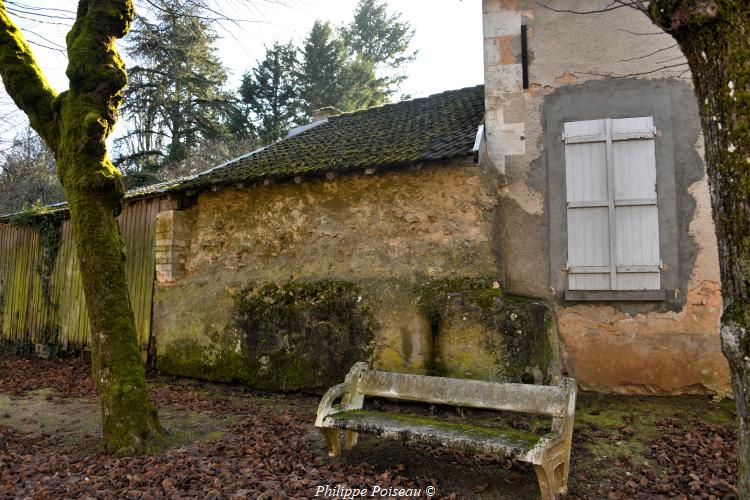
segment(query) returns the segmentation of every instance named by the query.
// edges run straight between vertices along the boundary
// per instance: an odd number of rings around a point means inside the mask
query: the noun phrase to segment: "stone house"
[[[659,32],[642,13],[630,8],[584,15],[565,11],[595,11],[606,6],[606,2],[483,0],[486,112],[485,117],[486,161],[500,181],[498,243],[504,287],[508,292],[544,298],[554,306],[561,346],[562,365],[584,388],[655,394],[728,392],[728,368],[721,353],[718,329],[721,307],[717,251],[702,150],[703,144],[696,102],[685,60],[670,37]]]
[[[729,374],[719,346],[718,325],[721,309],[717,257],[696,103],[681,57],[666,36],[632,34],[655,32],[645,15],[628,9],[584,16],[562,12],[571,2],[551,0],[544,6],[529,0],[483,0],[484,85],[324,118],[290,132],[287,138],[193,177],[129,192],[121,222],[134,264],[128,270],[144,355],[164,372],[227,381],[241,381],[260,388],[316,390],[340,380],[353,361],[363,359],[382,369],[475,378],[545,382],[565,371],[587,389],[646,394],[729,393]],[[44,300],[35,259],[47,254],[39,237],[0,218],[0,326],[6,338],[42,340],[42,331],[56,330],[65,345],[86,347],[86,319],[75,284],[76,266],[66,223],[62,221],[62,246],[50,275],[51,301]],[[19,269],[28,269],[33,278],[23,281]],[[585,6],[598,7],[600,1],[575,2]]]

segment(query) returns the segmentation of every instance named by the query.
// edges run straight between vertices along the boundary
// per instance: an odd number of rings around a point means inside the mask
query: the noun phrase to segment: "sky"
[[[400,12],[416,31],[411,47],[419,52],[416,59],[407,69],[409,77],[402,85],[401,92],[415,97],[482,83],[482,45],[481,0],[388,0],[391,12]],[[229,87],[237,89],[243,73],[250,69],[274,41],[300,41],[306,36],[315,20],[329,21],[336,27],[352,19],[357,0],[231,0],[215,0],[216,5],[229,17],[245,20],[237,25],[226,23],[216,29],[221,39],[218,43],[218,53],[230,74]],[[41,67],[54,87],[60,92],[68,87],[64,72],[67,62],[63,53],[40,46],[64,45],[64,37],[70,25],[70,20],[49,18],[53,24],[42,24],[26,19],[15,18],[29,39],[37,43],[33,47]],[[73,15],[63,11],[75,11],[76,0],[22,0],[23,4],[62,10],[46,12],[64,17]],[[12,119],[0,124],[0,136],[7,138],[14,130],[26,126],[23,117],[15,114]],[[0,96],[0,113],[9,107],[6,96]]]

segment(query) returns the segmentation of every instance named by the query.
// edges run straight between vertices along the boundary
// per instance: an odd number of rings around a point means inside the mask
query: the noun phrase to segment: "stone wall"
[[[332,280],[349,290],[344,284],[356,286],[357,301],[339,297],[333,300],[348,309],[336,322],[362,314],[359,326],[373,321],[372,336],[364,326],[356,340],[366,345],[370,362],[377,368],[416,373],[432,372],[436,355],[451,359],[460,354],[462,361],[448,367],[443,374],[467,377],[503,379],[509,372],[500,366],[506,362],[502,333],[470,310],[461,316],[464,328],[435,329],[420,303],[425,285],[444,278],[482,279],[490,290],[497,282],[498,270],[495,245],[496,199],[492,182],[470,158],[442,165],[385,172],[254,185],[202,192],[189,207],[162,217],[190,228],[189,243],[179,248],[184,254],[184,275],[158,281],[155,293],[153,330],[156,341],[157,367],[164,371],[218,380],[237,380],[268,388],[316,390],[335,381],[338,371],[323,372],[317,361],[309,377],[299,377],[289,366],[264,366],[265,378],[279,381],[270,387],[258,378],[261,364],[269,363],[247,349],[258,349],[247,340],[246,321],[238,321],[238,296],[246,297],[256,314],[282,315],[279,324],[320,324],[319,306]],[[513,331],[516,337],[543,330],[543,355],[527,354],[533,366],[513,372],[518,379],[523,373],[549,380],[557,366],[552,314],[533,306],[524,306],[534,318]],[[280,345],[287,354],[307,350],[314,356],[333,357],[325,348],[336,337],[340,325],[319,335],[320,351],[304,344],[298,332],[284,331],[271,339],[265,334],[262,341]],[[265,285],[286,287],[302,298],[279,308],[279,296]],[[330,362],[348,368],[359,354],[342,353]],[[502,309],[511,315],[514,305],[503,305],[500,295],[485,307]],[[467,353],[467,342],[477,346]],[[479,360],[473,365],[465,361],[472,358]],[[311,297],[308,287],[317,290]],[[448,292],[461,294],[462,288]]]
[[[537,297],[554,303],[563,350],[563,366],[584,388],[631,393],[729,393],[729,371],[720,350],[717,326],[721,312],[716,246],[702,156],[697,109],[686,68],[673,66],[682,60],[669,35],[636,35],[658,31],[644,14],[628,8],[605,13],[583,15],[553,11],[571,9],[585,11],[602,8],[607,2],[596,0],[574,2],[551,0],[542,4],[529,0],[484,0],[485,76],[488,115],[486,120],[487,162],[503,185],[499,192],[498,243],[502,261],[502,284],[511,293]],[[634,99],[627,91],[650,97],[654,89],[666,91],[674,144],[674,200],[679,246],[670,270],[668,300],[660,303],[589,302],[577,303],[564,301],[566,275],[559,262],[559,249],[549,236],[566,222],[556,217],[554,195],[564,194],[564,188],[550,178],[550,169],[562,167],[551,159],[549,139],[544,136],[554,121],[592,118],[568,109],[555,115],[556,102],[577,94],[585,101],[590,91],[611,97],[611,101],[599,106],[599,113],[618,113],[623,116],[641,116],[644,99]],[[521,58],[520,32],[522,23],[528,32],[529,86],[523,90],[520,78],[500,78],[500,73],[518,74]],[[511,150],[503,149],[502,142],[512,145]]]

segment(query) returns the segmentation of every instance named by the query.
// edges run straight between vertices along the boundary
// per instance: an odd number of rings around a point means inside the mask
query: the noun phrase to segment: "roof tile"
[[[480,86],[448,91],[422,98],[395,103],[330,117],[327,122],[276,142],[262,149],[192,177],[129,191],[127,197],[134,198],[154,193],[201,189],[211,185],[252,181],[268,178],[283,178],[334,171],[340,173],[370,167],[398,167],[426,161],[437,161],[471,154],[477,130],[483,119],[484,103],[484,87]]]

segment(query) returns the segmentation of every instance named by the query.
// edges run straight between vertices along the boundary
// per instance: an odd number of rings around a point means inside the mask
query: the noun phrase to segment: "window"
[[[659,225],[656,182],[655,130],[653,117],[589,120],[564,123],[566,198],[567,204],[568,290],[660,290]]]

